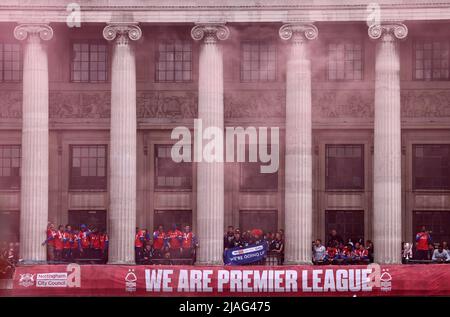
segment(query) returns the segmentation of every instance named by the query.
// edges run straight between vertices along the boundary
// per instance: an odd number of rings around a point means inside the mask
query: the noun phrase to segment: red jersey
[[[178,249],[181,247],[183,235],[182,232],[177,229],[173,231],[172,230],[168,232],[168,236],[170,247],[170,249]]]
[[[166,238],[166,236],[165,232],[163,232],[155,231],[153,234],[153,245],[154,249],[161,250],[164,246],[164,242]]]
[[[328,247],[326,251],[327,256],[331,258],[333,258],[337,255],[338,251],[336,248],[332,247]]]
[[[421,232],[416,235],[416,241],[418,242],[417,246],[417,250],[428,250],[428,245],[430,240],[430,236],[428,233],[424,232]]]
[[[358,257],[368,257],[368,250],[366,249],[358,249],[355,251],[355,255]]]
[[[47,244],[50,245],[54,246],[55,244],[55,240],[54,240],[56,236],[56,231],[52,229],[47,229]]]
[[[351,256],[352,254],[352,249],[349,247],[344,247],[341,253],[345,256]]]
[[[63,237],[64,241],[63,240],[64,245],[64,249],[70,249],[71,247],[71,241],[73,241],[72,238],[72,233],[71,233],[67,231],[66,230],[63,234]]]
[[[102,234],[99,236],[100,248],[103,250],[105,250],[108,242],[109,240],[108,235],[106,234]]]
[[[60,231],[57,231],[55,235],[54,241],[55,249],[58,250],[63,250],[64,248],[63,237],[64,239],[64,232]]]
[[[98,234],[96,233],[91,233],[90,237],[91,243],[92,248],[97,250],[101,248],[100,243],[100,239]]]
[[[90,248],[90,239],[89,232],[87,231],[82,231],[79,233],[79,237],[81,242],[81,246],[83,249],[86,248]]]
[[[185,232],[183,233],[182,248],[189,248],[193,247],[193,245],[195,237],[193,233],[191,232],[187,233]]]
[[[78,234],[72,233],[71,238],[72,242],[73,241],[72,245],[72,249],[78,249],[79,247],[79,241],[80,239]]]
[[[142,248],[144,244],[145,239],[145,235],[144,231],[140,230],[136,233],[135,238],[135,247],[138,248]]]

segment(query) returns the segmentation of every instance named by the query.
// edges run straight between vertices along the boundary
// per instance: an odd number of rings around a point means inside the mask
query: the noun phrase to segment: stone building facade
[[[369,7],[370,1],[304,1],[300,4],[289,1],[199,1],[80,0],[77,7],[67,10],[68,1],[33,1],[3,0],[0,6],[0,186],[0,220],[4,240],[20,240],[24,260],[45,261],[45,253],[40,244],[44,239],[47,220],[59,224],[91,223],[107,229],[111,238],[110,263],[132,263],[135,225],[152,230],[159,224],[190,223],[200,239],[198,263],[221,264],[222,234],[227,225],[249,229],[257,226],[269,231],[285,228],[287,263],[309,263],[312,239],[325,238],[330,228],[337,228],[344,237],[375,240],[375,260],[381,263],[400,263],[400,241],[412,241],[419,224],[431,229],[436,240],[450,239],[450,22],[450,1],[378,1],[379,7]],[[280,167],[277,173],[260,175],[258,163],[176,163],[170,161],[171,129],[180,126],[193,127],[194,118],[201,118],[205,126],[234,127],[280,127]],[[380,20],[371,20],[379,8]]]

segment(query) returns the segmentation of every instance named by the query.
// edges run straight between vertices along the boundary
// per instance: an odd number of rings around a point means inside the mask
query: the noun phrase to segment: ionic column
[[[401,220],[401,127],[400,104],[400,80],[399,76],[400,62],[397,39],[404,39],[407,35],[407,27],[399,22],[390,24],[372,25],[368,31],[370,37],[378,40],[376,51],[375,106],[374,133],[374,162],[373,225],[375,252],[375,262],[382,264],[394,264],[401,263],[401,235],[402,231]]]
[[[223,263],[223,241],[224,219],[224,167],[222,154],[222,161],[207,162],[204,158],[197,164],[197,229],[200,245],[197,255],[197,264],[219,265]],[[224,126],[223,59],[221,50],[218,41],[227,39],[229,35],[229,29],[224,24],[198,24],[191,31],[191,35],[194,40],[202,40],[199,61],[199,85],[198,108],[198,118],[202,120],[203,130],[210,128],[216,128],[223,132]],[[196,155],[201,155],[201,148],[195,148]]]
[[[21,24],[14,29],[14,37],[19,40],[25,40],[23,66],[22,136],[21,191],[20,234],[20,248],[21,258],[27,263],[46,262],[46,249],[41,244],[46,238],[46,229],[48,218],[48,193],[49,165],[48,161],[49,151],[49,129],[48,125],[49,109],[48,61],[45,45],[41,42],[50,40],[53,36],[53,31],[50,26],[43,24]]]
[[[286,92],[286,120],[285,193],[285,264],[304,264],[311,263],[312,223],[312,144],[311,93],[311,67],[308,55],[308,42],[318,37],[318,29],[313,24],[285,24],[280,28],[279,33],[281,39],[290,41],[287,65]]]
[[[114,23],[105,27],[103,31],[104,38],[113,42],[112,68],[111,75],[111,118],[109,162],[110,182],[110,202],[109,213],[110,235],[109,264],[131,264],[135,262],[134,247],[134,240],[136,221],[136,70],[134,50],[130,41],[135,41],[141,38],[142,32],[136,24]]]

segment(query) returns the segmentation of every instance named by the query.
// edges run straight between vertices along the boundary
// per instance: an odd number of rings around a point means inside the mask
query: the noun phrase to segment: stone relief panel
[[[373,91],[336,90],[312,90],[312,114],[314,119],[319,121],[322,119],[357,118],[373,118],[374,114],[374,102]]]
[[[93,119],[110,118],[110,102],[111,98],[109,92],[87,92],[83,93],[79,92],[51,92],[49,96],[49,113],[50,119],[69,119],[76,118]]]
[[[165,118],[170,119],[193,118],[197,117],[197,109],[198,100],[197,93],[186,91],[182,92],[178,91],[155,91],[151,92],[138,92],[137,97],[137,118]]]
[[[20,119],[22,116],[22,91],[0,91],[0,119]]]
[[[432,91],[420,90],[422,91],[412,90],[402,91],[401,97],[402,111],[402,116],[406,118],[446,118],[450,117],[450,91],[446,90]]]
[[[284,118],[285,114],[285,94],[281,91],[261,91],[231,91],[225,92],[224,101],[224,114],[225,118]]]

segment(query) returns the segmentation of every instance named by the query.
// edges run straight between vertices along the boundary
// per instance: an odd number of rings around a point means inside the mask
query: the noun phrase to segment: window
[[[17,82],[21,81],[22,77],[22,59],[21,46],[18,44],[0,43],[0,82]]]
[[[336,229],[337,233],[345,240],[351,238],[354,243],[360,239],[364,239],[364,211],[326,211],[325,216],[326,234],[328,234],[332,229]]]
[[[416,189],[441,190],[446,190],[450,189],[450,144],[442,144],[438,145],[413,145],[413,188]]]
[[[258,41],[256,42],[241,42],[241,81],[246,82],[259,82],[276,81],[276,46],[272,43]]]
[[[434,243],[439,243],[444,241],[450,242],[450,211],[413,211],[413,241],[415,241],[415,236],[417,232],[419,232],[421,227],[425,226],[427,230],[431,231],[431,236]]]
[[[158,47],[156,68],[156,81],[161,82],[188,82],[192,80],[192,45],[190,41],[185,41],[176,40],[172,41],[164,41],[159,43]]]
[[[249,162],[249,147],[248,144],[245,148],[245,162],[240,162],[240,189],[243,191],[278,191],[278,170],[273,173],[261,173],[261,166],[270,165],[270,163],[261,163],[260,161],[254,162]],[[269,142],[266,147],[271,148],[272,145]]]
[[[171,153],[172,145],[155,145],[155,187],[158,189],[192,189],[192,162],[176,162],[172,160]]]
[[[278,188],[278,171],[274,173],[261,173],[260,168],[263,164],[259,162],[241,162],[241,175],[240,186],[241,190],[259,191],[266,191],[264,190],[272,191],[276,191]]]
[[[360,190],[364,189],[364,157],[363,153],[364,149],[364,145],[326,145],[326,165],[325,169],[326,175],[326,190]]]
[[[0,211],[0,241],[9,243],[10,242],[19,242],[20,224],[20,213],[17,211]]]
[[[176,224],[181,231],[183,226],[188,225],[192,228],[192,211],[188,210],[171,210],[165,211],[159,210],[155,210],[154,215],[154,229],[156,230],[159,225],[163,225],[165,231],[170,230],[173,224]]]
[[[241,232],[254,229],[260,229],[264,232],[270,232],[274,233],[278,231],[278,226],[277,222],[278,218],[277,211],[275,210],[246,210],[244,211],[240,211],[239,216],[239,225]]]
[[[340,43],[328,43],[328,80],[362,80],[362,44],[358,42],[344,42]]]
[[[415,60],[414,73],[414,78],[417,80],[449,80],[449,42],[445,41],[427,40],[422,40],[420,41],[416,41],[414,47]]]
[[[95,83],[107,81],[108,65],[107,59],[108,55],[108,49],[106,44],[94,43],[73,43],[73,51],[71,71],[71,78],[72,82],[88,82]]]
[[[97,230],[107,230],[107,222],[106,211],[102,210],[69,210],[68,217],[69,223],[73,228],[79,229],[82,224],[84,224],[91,228],[97,228]]]
[[[20,145],[0,145],[0,189],[20,189],[20,179],[21,149]]]
[[[71,147],[71,162],[70,189],[89,189],[104,190],[107,188],[106,167],[106,145],[75,145]]]

